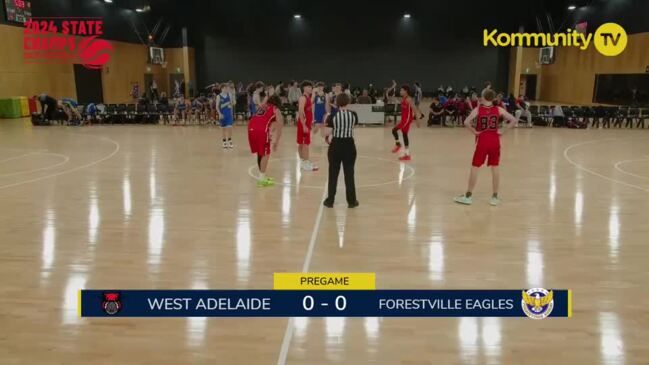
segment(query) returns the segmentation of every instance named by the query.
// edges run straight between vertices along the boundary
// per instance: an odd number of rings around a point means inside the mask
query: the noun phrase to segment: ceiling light
[[[411,18],[411,14],[407,13],[406,13],[402,16],[407,19]]]
[[[298,19],[302,18],[301,17],[301,15],[299,14],[295,14],[293,17],[293,18]]]
[[[136,8],[135,11],[139,13],[141,13],[145,11],[141,8]]]
[[[569,7],[568,5],[568,10],[575,10],[576,8],[576,6],[574,5],[570,5]]]
[[[113,0],[104,0],[105,3],[113,3]]]

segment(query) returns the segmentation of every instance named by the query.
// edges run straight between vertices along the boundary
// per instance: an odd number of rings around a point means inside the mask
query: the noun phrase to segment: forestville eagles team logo
[[[122,304],[120,300],[120,293],[104,293],[103,296],[104,298],[102,304],[102,308],[106,314],[110,315],[114,315],[118,313],[122,308]]]
[[[553,309],[554,304],[553,297],[553,290],[548,291],[542,288],[533,288],[522,292],[522,299],[521,303],[524,313],[529,317],[535,319],[543,319],[550,315]]]

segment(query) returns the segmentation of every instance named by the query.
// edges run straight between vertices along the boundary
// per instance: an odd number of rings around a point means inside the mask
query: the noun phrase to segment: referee
[[[357,153],[353,136],[354,128],[358,123],[358,117],[355,111],[348,110],[347,106],[350,102],[350,96],[345,93],[341,93],[336,96],[336,103],[338,110],[327,117],[326,122],[325,139],[330,142],[328,153],[329,166],[328,185],[328,196],[323,203],[326,207],[332,208],[334,204],[338,177],[340,171],[341,163],[343,168],[345,181],[347,202],[349,208],[354,208],[360,205],[356,198],[354,169]]]

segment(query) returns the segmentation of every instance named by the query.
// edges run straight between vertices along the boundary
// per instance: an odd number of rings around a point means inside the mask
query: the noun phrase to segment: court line
[[[25,154],[11,157],[1,160],[0,159],[0,163],[2,163],[13,160],[19,159],[23,157],[28,156],[34,153],[27,153]]]
[[[0,185],[0,189],[18,186],[47,179],[53,177],[59,176],[73,172],[96,165],[109,159],[116,155],[119,151],[121,147],[119,143],[107,137],[100,137],[92,135],[84,135],[91,137],[107,141],[113,144],[115,148],[109,155],[105,156],[98,160],[67,170],[61,172],[48,175],[33,179],[15,183],[6,185]]]
[[[63,161],[56,164],[40,168],[29,170],[20,171],[11,173],[4,174],[0,174],[0,177],[14,176],[17,175],[25,174],[52,169],[59,166],[66,164],[70,160],[69,156],[61,154],[53,153],[34,153],[30,154],[27,155],[31,155],[41,154],[46,155],[52,155],[60,157],[64,158],[63,159]]]
[[[649,161],[649,159],[635,159],[633,160],[627,160],[619,161],[614,164],[615,169],[624,174],[638,178],[646,180],[649,180],[649,177],[644,176],[631,173],[619,167],[619,165],[620,165],[632,162],[645,161]]]
[[[373,160],[383,161],[405,166],[405,168],[409,170],[409,174],[400,179],[392,180],[386,182],[371,184],[359,185],[355,188],[365,188],[376,187],[398,183],[400,184],[407,180],[411,179],[415,174],[415,169],[411,166],[409,164],[405,164],[382,158],[376,157],[367,156],[359,155],[358,158],[375,159]],[[275,185],[286,186],[313,189],[318,189],[321,187],[318,186],[289,183],[276,182]],[[259,177],[252,172],[258,166],[254,164],[249,167],[248,171],[248,175],[257,181]],[[291,160],[294,158],[292,157],[283,158],[275,159],[276,161]]]
[[[319,208],[310,239],[309,244],[302,268],[303,273],[308,272],[311,263],[317,240],[317,236],[319,231],[324,211],[323,200],[326,198],[328,185],[326,181],[321,199],[319,201]],[[280,349],[277,365],[285,365],[293,335],[294,327],[294,317],[290,317],[288,321],[287,325]]]
[[[628,183],[608,177],[593,170],[587,168],[579,164],[573,160],[569,156],[569,151],[576,147],[600,142],[605,141],[618,140],[631,139],[635,137],[630,138],[609,138],[582,142],[571,145],[565,148],[563,152],[564,159],[578,169],[612,182],[616,183],[639,190],[649,193],[649,189],[636,185]]]

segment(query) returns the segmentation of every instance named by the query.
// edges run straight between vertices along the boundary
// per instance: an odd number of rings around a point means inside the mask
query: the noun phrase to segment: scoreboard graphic
[[[32,16],[31,1],[29,0],[4,0],[5,4],[5,10],[7,21],[12,22],[23,24]]]
[[[527,317],[535,319],[543,319],[549,317],[572,317],[572,294],[570,290],[537,288],[516,290],[376,290],[375,273],[275,273],[273,290],[80,290],[78,308],[80,317]]]

